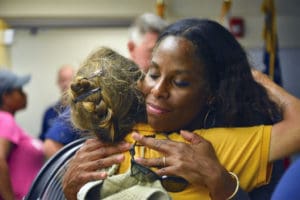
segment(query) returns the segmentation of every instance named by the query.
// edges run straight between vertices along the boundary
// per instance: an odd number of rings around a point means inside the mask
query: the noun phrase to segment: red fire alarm
[[[230,20],[229,24],[231,33],[236,37],[243,37],[244,35],[244,20],[242,18],[238,17],[231,17]]]

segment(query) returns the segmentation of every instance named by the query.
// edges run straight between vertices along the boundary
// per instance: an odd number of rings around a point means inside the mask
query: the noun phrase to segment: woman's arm
[[[13,200],[15,199],[14,196],[11,182],[9,174],[9,170],[7,160],[7,158],[10,153],[10,152],[12,145],[8,140],[1,138],[0,139],[0,182],[0,196],[5,200]]]
[[[268,93],[273,100],[278,104],[283,113],[283,120],[275,124],[272,128],[272,133],[270,146],[270,150],[269,161],[273,161],[290,155],[296,152],[300,151],[300,100],[292,95],[272,81],[264,74],[256,70],[252,70],[252,73],[256,81],[261,84],[266,88]]]
[[[46,159],[48,160],[50,158],[62,148],[65,146],[63,144],[58,142],[51,139],[45,139],[44,143],[45,155]]]

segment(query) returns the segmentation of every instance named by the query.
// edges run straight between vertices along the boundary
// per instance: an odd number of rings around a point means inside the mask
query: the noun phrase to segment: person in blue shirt
[[[71,108],[67,107],[64,112],[57,117],[54,121],[53,124],[48,130],[45,134],[45,139],[44,143],[45,155],[48,160],[51,157],[65,145],[81,137],[81,132],[74,127],[73,126],[70,120],[70,109]]]
[[[300,189],[299,185],[300,175],[300,159],[297,159],[297,160],[293,162],[285,172],[284,174],[277,185],[272,195],[272,196],[271,200],[275,200],[292,199],[300,199],[300,194],[299,189]]]
[[[73,66],[69,65],[63,65],[59,70],[57,76],[57,83],[59,87],[61,93],[61,97],[58,102],[57,102],[52,106],[47,109],[44,115],[42,125],[42,129],[39,138],[44,141],[44,145],[45,155],[47,159],[56,153],[60,148],[78,138],[77,132],[72,128],[72,124],[68,121],[66,117],[68,114],[68,109],[65,104],[64,95],[69,87],[73,77],[75,73]]]
[[[59,115],[59,114],[63,112],[65,108],[63,101],[63,95],[68,88],[72,79],[74,75],[75,71],[73,67],[69,65],[63,65],[59,70],[57,76],[57,83],[59,87],[62,97],[55,104],[51,106],[45,111],[42,122],[42,128],[39,137],[43,142],[45,139],[45,135],[47,131],[52,125],[54,121]]]
[[[45,112],[43,117],[42,126],[41,133],[40,131],[39,139],[43,141],[45,140],[45,135],[47,131],[53,124],[53,123],[58,116],[61,111],[62,113],[63,107],[59,101],[54,105],[50,106]]]

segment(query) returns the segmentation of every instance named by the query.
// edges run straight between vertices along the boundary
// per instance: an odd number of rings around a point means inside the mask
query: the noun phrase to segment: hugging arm
[[[157,140],[153,138],[146,138],[137,134],[133,134],[134,138],[141,143],[163,152],[169,154],[166,160],[166,165],[170,167],[163,168],[156,172],[160,175],[176,174],[183,177],[191,183],[193,184],[209,186],[210,193],[213,200],[226,199],[233,194],[237,186],[237,182],[219,162],[210,143],[197,135],[192,133],[183,131],[181,135],[193,144],[189,145],[185,143],[163,140]],[[105,179],[108,174],[96,170],[108,167],[114,164],[121,163],[124,158],[121,153],[128,150],[130,148],[130,144],[122,142],[116,145],[110,145],[102,143],[99,139],[90,139],[85,142],[70,162],[67,170],[64,176],[63,183],[63,189],[65,196],[68,200],[76,200],[77,193],[84,184],[91,181]],[[147,166],[157,166],[161,163],[161,159],[150,159],[144,160],[136,157],[136,161]],[[237,192],[232,199],[243,200],[249,199],[248,194],[239,187]],[[197,160],[193,159],[196,154],[197,156]]]
[[[91,181],[98,180],[104,180],[107,176],[106,172],[101,172],[100,170],[111,166],[114,164],[119,164],[124,160],[124,156],[122,152],[128,151],[130,147],[129,143],[122,142],[115,144],[106,144],[102,142],[97,138],[93,139],[88,139],[83,145],[76,153],[68,165],[68,169],[64,175],[62,184],[65,197],[69,200],[77,200],[77,193],[84,184]]]
[[[283,120],[273,125],[272,130],[270,149],[269,161],[274,161],[283,158],[292,154],[300,151],[300,145],[299,147],[300,139],[300,100],[292,95],[272,81],[264,74],[259,71],[253,69],[252,73],[256,81],[261,84],[266,88],[269,95],[279,106],[283,113]]]

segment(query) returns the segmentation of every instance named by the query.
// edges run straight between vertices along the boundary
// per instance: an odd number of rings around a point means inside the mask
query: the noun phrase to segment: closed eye
[[[149,74],[150,78],[154,80],[155,80],[160,77],[159,76],[158,74]]]
[[[174,84],[178,87],[186,87],[190,85],[190,82],[184,81],[174,81]]]

